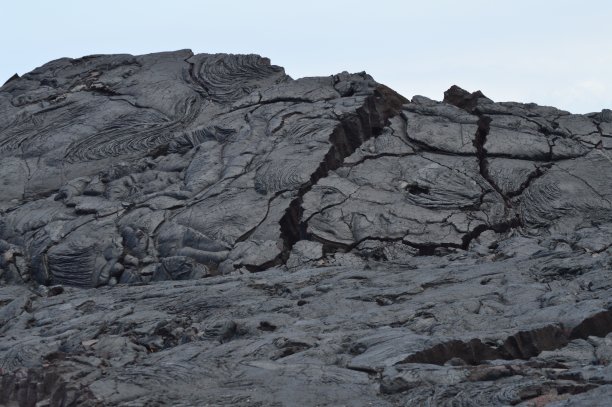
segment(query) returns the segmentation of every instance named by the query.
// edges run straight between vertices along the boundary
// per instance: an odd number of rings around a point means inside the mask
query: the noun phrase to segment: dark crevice
[[[330,241],[313,234],[308,234],[305,238],[321,243],[323,246],[323,251],[324,255],[339,252],[347,253],[358,247],[362,243],[369,240],[374,241],[393,243],[400,242],[407,246],[411,247],[418,250],[418,256],[432,256],[439,255],[441,250],[450,249],[468,250],[470,243],[484,232],[490,230],[499,233],[504,233],[518,227],[522,227],[522,222],[518,215],[511,219],[490,225],[484,224],[479,225],[462,237],[462,243],[444,242],[417,243],[406,240],[406,236],[396,237],[388,237],[368,236],[350,244],[345,244],[338,242]]]
[[[550,146],[550,151],[545,154],[533,156],[534,157],[524,157],[518,156],[508,153],[496,152],[498,153],[486,153],[486,158],[505,158],[523,161],[535,161],[558,162],[570,160],[586,156],[589,152],[581,154],[578,154],[567,157],[562,156],[556,157],[552,157],[552,146]],[[457,157],[473,157],[475,153],[469,152],[460,152],[446,151],[442,149],[431,146],[425,142],[414,139],[407,135],[407,139],[416,147],[420,148],[417,152],[423,151],[424,152],[432,153],[444,156]],[[414,155],[416,153],[411,153],[409,154],[403,154],[398,156]],[[345,166],[353,166],[349,164]]]
[[[487,98],[479,91],[470,93],[460,88],[454,86],[445,92],[444,101],[467,111],[467,112],[478,116],[477,129],[474,139],[473,144],[476,150],[476,154],[479,165],[479,172],[482,177],[502,198],[505,204],[507,220],[497,224],[489,226],[480,226],[463,237],[463,248],[467,249],[471,240],[486,230],[493,230],[499,233],[521,226],[523,222],[517,213],[512,218],[509,212],[513,207],[513,203],[511,198],[523,192],[534,179],[542,175],[539,168],[532,174],[528,178],[514,194],[505,194],[490,174],[489,169],[488,155],[485,147],[491,127],[492,118],[482,113],[479,109],[478,103],[480,99]],[[552,157],[552,145],[551,147],[546,161],[551,161]],[[547,130],[541,127],[542,131]]]
[[[411,184],[406,187],[406,189],[409,193],[415,195],[428,194],[431,192],[430,191],[429,187],[423,186],[421,186],[417,184]]]
[[[522,222],[517,215],[515,218],[491,225],[483,224],[479,225],[469,232],[462,236],[462,244],[444,242],[436,243],[429,243],[425,244],[421,243],[415,243],[403,240],[403,243],[419,250],[419,256],[428,256],[435,255],[441,249],[453,249],[468,250],[470,243],[484,232],[490,230],[491,230],[497,233],[504,233],[509,231],[512,229],[522,226]]]
[[[369,155],[364,157],[357,161],[343,164],[342,167],[351,168],[359,165],[369,160],[373,160],[385,157],[391,157],[400,158],[415,155],[415,153],[411,152],[409,153],[381,153],[373,155]]]
[[[398,237],[381,237],[371,236],[365,237],[354,243],[348,245],[337,242],[331,242],[317,236],[311,235],[310,238],[323,244],[324,254],[328,254],[338,252],[349,252],[357,247],[362,243],[366,241],[374,241],[391,243],[395,243],[399,242],[418,250],[418,256],[435,256],[440,249],[461,249],[463,248],[461,244],[447,242],[433,243],[416,243],[404,240],[406,236]]]
[[[302,206],[303,198],[320,179],[326,177],[330,171],[338,168],[342,165],[344,158],[348,157],[358,147],[366,140],[372,136],[373,132],[368,131],[368,124],[369,118],[361,116],[363,113],[358,111],[359,119],[351,118],[358,123],[343,122],[334,131],[330,137],[331,147],[324,159],[317,169],[311,176],[309,182],[301,187],[298,191],[298,196],[291,203],[285,214],[281,220],[281,236],[284,242],[286,251],[285,255],[288,256],[290,250],[296,242],[306,238],[306,232],[307,224],[302,221],[303,210]],[[287,259],[283,259],[283,264]]]
[[[307,223],[302,220],[303,210],[302,205],[304,195],[321,179],[325,177],[332,171],[342,166],[345,158],[349,156],[366,141],[372,137],[376,137],[380,135],[392,116],[399,114],[402,105],[407,100],[384,85],[379,85],[374,91],[373,95],[366,98],[363,106],[357,109],[356,114],[342,118],[340,123],[331,134],[329,139],[331,147],[318,167],[311,175],[309,181],[300,187],[296,197],[290,204],[280,221],[281,235],[283,243],[283,249],[280,255],[269,264],[259,266],[254,271],[263,270],[269,267],[285,263],[294,244],[300,240],[307,239]]]
[[[456,340],[441,343],[413,354],[396,364],[417,363],[443,365],[451,359],[458,358],[470,365],[476,365],[481,364],[485,361],[498,359],[507,360],[519,359],[526,360],[539,355],[543,351],[559,349],[564,347],[571,341],[577,339],[585,339],[591,336],[604,337],[612,331],[612,311],[606,309],[585,319],[571,330],[561,324],[553,324],[530,330],[518,332],[506,338],[502,343],[497,345],[484,342],[476,338],[468,341]]]
[[[279,103],[288,103],[292,104],[305,103],[312,104],[313,101],[305,98],[293,97],[278,97],[269,100],[263,101],[258,101],[258,102],[245,105],[242,105],[237,108],[229,111],[233,111],[255,107],[251,112],[252,113],[259,109],[262,106],[274,104]]]
[[[462,249],[462,245],[454,243],[425,243],[427,244],[403,241],[404,244],[419,250],[418,255],[421,256],[434,256],[439,254],[441,249]]]
[[[555,145],[556,138],[550,139],[547,138],[547,142],[549,146],[549,150],[546,159],[546,161],[551,162],[553,159],[554,154],[553,152],[553,148]]]
[[[504,200],[507,207],[513,207],[509,197],[504,194],[504,193],[491,176],[489,172],[489,165],[487,157],[487,151],[485,147],[487,137],[490,131],[490,124],[492,120],[489,116],[479,115],[479,119],[477,123],[478,127],[474,139],[473,144],[476,149],[476,154],[479,164],[479,171],[481,175],[487,182]]]
[[[512,198],[521,195],[531,184],[533,182],[540,177],[546,173],[548,169],[552,168],[552,163],[548,163],[538,167],[534,171],[530,173],[525,181],[521,184],[517,190],[508,192],[506,197]]]
[[[420,148],[420,151],[428,152],[442,155],[447,156],[458,157],[456,156],[465,157],[472,157],[475,155],[470,152],[459,152],[447,151],[437,148],[426,143],[422,141],[411,138],[409,135],[406,135],[406,138],[416,147]]]
[[[489,173],[487,155],[487,151],[485,146],[490,129],[492,118],[479,111],[478,106],[480,99],[487,99],[485,95],[480,91],[470,93],[453,84],[453,86],[444,92],[444,102],[451,104],[473,115],[478,115],[477,127],[478,126],[474,139],[473,144],[476,150],[476,154],[479,164],[480,174],[488,183],[504,200],[508,208],[512,207],[511,201],[503,192]]]
[[[103,84],[97,83],[95,83],[90,86],[82,90],[90,92],[97,95],[106,96],[123,96],[122,94],[115,91],[109,87]]]
[[[473,240],[479,236],[484,232],[488,230],[491,230],[497,233],[506,233],[512,229],[517,228],[522,226],[522,222],[519,216],[517,214],[514,218],[498,223],[490,225],[480,225],[475,228],[470,232],[464,235],[462,239],[462,243],[461,248],[467,250],[472,240]]]

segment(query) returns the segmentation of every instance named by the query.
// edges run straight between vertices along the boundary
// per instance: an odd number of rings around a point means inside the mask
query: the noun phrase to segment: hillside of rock
[[[440,102],[417,95],[408,100],[364,73],[293,79],[282,68],[257,55],[197,54],[185,50],[145,55],[99,55],[53,61],[22,76],[13,76],[0,90],[0,406],[206,405],[281,406],[328,405],[427,406],[534,406],[605,405],[612,392],[612,110],[578,116],[552,107],[489,100],[484,94],[451,86]]]

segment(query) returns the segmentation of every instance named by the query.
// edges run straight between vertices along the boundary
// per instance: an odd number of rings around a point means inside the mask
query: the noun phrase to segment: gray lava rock
[[[293,79],[258,55],[198,54],[186,50],[138,56],[102,55],[53,61],[0,87],[0,405],[124,405],[463,405],[607,405],[612,384],[612,311],[610,273],[612,266],[612,130],[610,110],[584,116],[534,104],[498,103],[453,85],[439,102],[417,95],[409,101],[364,73]]]

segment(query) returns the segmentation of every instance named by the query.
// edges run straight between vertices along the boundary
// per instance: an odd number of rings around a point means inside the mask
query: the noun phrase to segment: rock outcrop
[[[421,96],[407,99],[363,73],[292,80],[283,69],[256,55],[198,54],[186,50],[140,56],[104,55],[53,61],[21,77],[14,76],[0,90],[0,405],[463,405],[597,405],[612,396],[612,284],[612,111],[581,115],[533,104],[495,103],[483,94],[450,87],[441,103]]]

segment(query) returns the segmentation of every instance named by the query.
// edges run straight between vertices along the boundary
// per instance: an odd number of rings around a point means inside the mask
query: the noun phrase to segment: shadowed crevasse
[[[403,103],[408,101],[384,85],[379,85],[372,96],[368,97],[364,106],[358,109],[355,115],[345,120],[335,129],[330,137],[332,147],[325,156],[324,160],[312,175],[308,183],[299,189],[297,198],[292,201],[281,221],[281,234],[284,244],[284,250],[280,258],[280,264],[285,263],[292,247],[297,241],[308,238],[307,231],[307,225],[302,218],[303,211],[302,202],[304,195],[310,191],[311,187],[321,179],[327,176],[329,172],[342,166],[345,158],[349,156],[366,141],[381,134],[382,130],[388,123],[389,118],[398,114]]]

